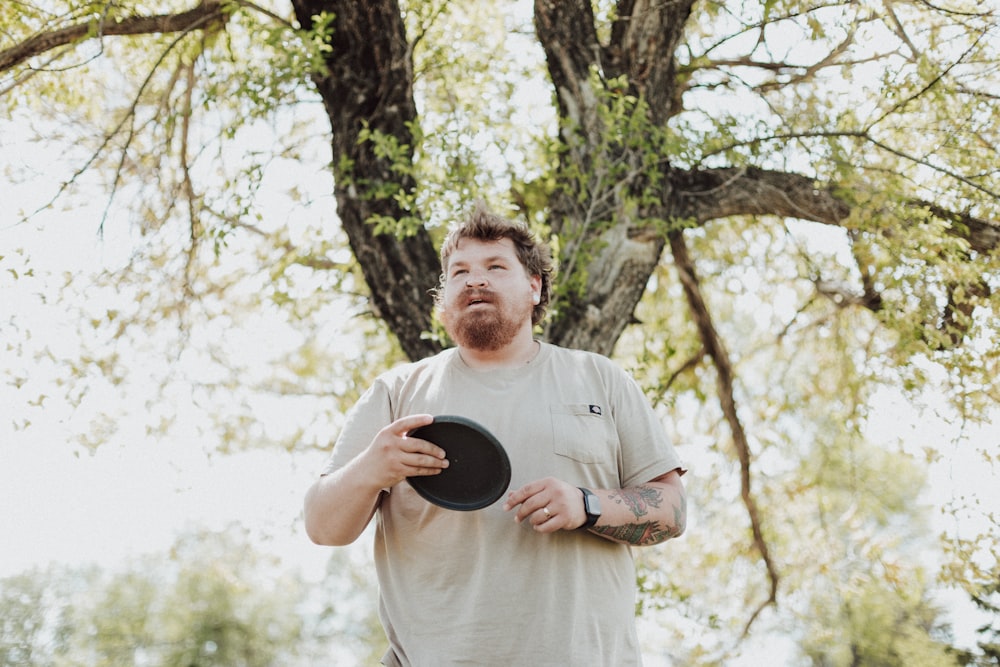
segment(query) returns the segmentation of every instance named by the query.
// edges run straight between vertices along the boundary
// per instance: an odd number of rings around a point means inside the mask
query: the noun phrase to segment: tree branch
[[[970,249],[987,254],[1000,248],[1000,221],[992,221],[976,217],[969,214],[949,210],[937,204],[921,200],[915,200],[910,204],[915,207],[925,208],[936,217],[949,222],[954,233],[968,240]]]
[[[849,216],[851,208],[831,187],[820,185],[813,179],[799,174],[766,170],[753,167],[731,167],[717,169],[676,172],[672,177],[677,199],[671,214],[677,219],[688,220],[700,225],[712,220],[741,215],[770,215],[793,218],[840,226]],[[925,208],[935,216],[950,223],[949,232],[967,241],[972,250],[986,254],[1000,248],[1000,222],[980,218],[968,213],[952,211],[935,203],[914,199],[907,204],[915,208]],[[634,229],[631,234],[635,239],[657,233],[656,229]]]
[[[181,13],[150,16],[131,16],[105,22],[104,17],[79,23],[60,29],[39,33],[10,48],[0,52],[0,71],[6,71],[32,58],[62,46],[73,44],[90,37],[131,35],[182,32],[203,28],[214,22],[225,20],[226,13],[220,0],[204,0],[197,7]]]
[[[832,190],[821,188],[814,179],[792,173],[772,171],[751,167],[732,167],[707,170],[694,170],[678,173],[672,178],[678,203],[674,212],[677,218],[693,220],[700,225],[711,220],[740,215],[770,215],[790,217],[837,225],[848,216],[851,210]]]
[[[681,231],[669,234],[670,247],[692,316],[698,329],[704,348],[716,367],[718,394],[722,410],[730,429],[740,466],[741,496],[750,519],[753,542],[766,568],[770,585],[769,596],[751,615],[744,629],[744,637],[749,631],[751,626],[763,609],[777,601],[777,590],[780,577],[769,552],[768,544],[764,537],[760,512],[752,492],[751,475],[751,454],[747,436],[738,415],[734,389],[734,373],[728,353],[712,321],[711,315],[701,292],[700,284]]]
[[[590,117],[597,100],[587,88],[591,68],[596,67],[604,75],[600,44],[596,32],[593,11],[590,1],[536,0],[534,4],[534,20],[536,33],[545,53],[547,68],[554,87],[560,117],[572,121],[584,135],[599,134],[599,129],[590,127]]]

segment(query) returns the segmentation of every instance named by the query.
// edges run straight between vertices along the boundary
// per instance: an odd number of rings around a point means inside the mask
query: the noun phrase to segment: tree
[[[766,512],[777,512],[760,460],[771,451],[808,460],[795,441],[805,432],[825,451],[862,446],[869,399],[881,382],[918,395],[932,377],[942,377],[958,419],[981,419],[997,405],[997,210],[997,7],[969,1],[946,7],[920,1],[840,3],[534,2],[534,43],[527,45],[526,26],[487,3],[460,7],[444,2],[297,0],[265,6],[237,0],[179,6],[175,13],[152,16],[129,4],[65,2],[55,12],[24,2],[8,17],[0,61],[8,109],[39,111],[40,100],[85,123],[59,126],[32,117],[37,130],[67,132],[84,146],[56,194],[69,192],[93,168],[104,166],[110,200],[131,199],[139,230],[172,242],[131,261],[129,270],[171,278],[131,292],[120,309],[88,314],[94,328],[116,337],[141,321],[141,305],[161,300],[156,312],[186,326],[197,307],[216,318],[224,301],[251,297],[213,269],[220,255],[240,253],[266,266],[254,282],[290,320],[315,319],[341,293],[354,313],[369,308],[407,358],[421,358],[447,345],[436,325],[427,293],[437,282],[435,243],[444,222],[476,196],[504,203],[554,241],[559,255],[560,289],[542,335],[552,342],[633,357],[652,394],[665,405],[690,396],[703,411],[702,433],[726,430],[718,451],[737,466],[738,500],[746,515],[746,536],[765,584],[748,603],[746,627],[778,599],[782,574]],[[311,236],[265,221],[254,195],[269,161],[296,159],[310,152],[298,128],[316,131],[300,102],[322,101],[336,208],[336,227]],[[315,329],[307,329],[288,364],[303,372],[267,380],[286,393],[329,361]],[[263,118],[282,140],[257,156],[232,155],[225,138],[240,138]],[[552,101],[543,122],[525,122],[525,100],[543,94]],[[830,247],[809,246],[800,231],[805,225],[835,230]],[[831,406],[846,433],[803,426]],[[90,362],[116,382],[126,358]],[[238,427],[233,439],[257,438],[252,419]],[[101,104],[76,84],[105,84]],[[351,255],[336,251],[343,233]],[[350,401],[351,382],[336,392]],[[342,375],[361,374],[348,363]]]
[[[0,665],[6,666],[43,664],[42,655],[48,656],[51,650],[50,637],[46,637],[46,615],[44,611],[50,607],[52,597],[61,593],[53,583],[51,573],[38,572],[24,573],[0,580],[0,600],[4,611],[0,621]]]
[[[0,598],[4,603],[3,622],[0,626],[0,663],[3,667],[57,665],[198,665],[253,666],[322,664],[327,662],[369,664],[369,652],[385,641],[374,617],[374,603],[359,607],[355,593],[322,585],[308,586],[298,571],[287,569],[258,550],[237,527],[219,531],[193,530],[179,539],[169,553],[153,553],[113,570],[52,566],[0,579]],[[352,567],[342,555],[331,559],[331,566]]]
[[[957,653],[963,664],[979,667],[1000,664],[1000,560],[997,556],[995,541],[989,537],[997,531],[996,514],[989,514],[988,530],[978,535],[956,537],[948,542],[948,552],[951,557],[951,563],[943,569],[943,578],[955,581],[967,594],[982,613],[979,617],[986,620],[975,628],[978,635],[977,651],[964,650]]]
[[[849,588],[847,594],[820,601],[812,627],[813,633],[804,640],[813,665],[825,667],[856,665],[925,665],[929,667],[959,664],[954,656],[948,654],[947,645],[933,636],[933,625],[938,612],[925,600],[912,598],[907,594],[899,595],[900,591],[879,589],[879,583],[856,582],[857,586]]]

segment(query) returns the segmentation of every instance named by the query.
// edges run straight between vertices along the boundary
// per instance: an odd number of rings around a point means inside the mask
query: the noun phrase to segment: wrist
[[[585,517],[584,523],[579,527],[583,529],[588,529],[592,527],[596,524],[602,513],[599,497],[588,489],[583,487],[578,487],[582,494],[582,500],[584,509]]]

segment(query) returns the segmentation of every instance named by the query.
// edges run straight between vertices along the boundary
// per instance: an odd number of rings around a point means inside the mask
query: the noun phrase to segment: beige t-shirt
[[[631,549],[581,530],[540,535],[502,510],[502,499],[482,510],[464,512],[444,509],[428,503],[404,481],[383,495],[377,515],[374,556],[380,587],[379,613],[391,646],[383,662],[389,665],[440,667],[445,665],[622,666],[642,664],[634,626],[635,575]],[[381,375],[352,409],[324,473],[339,469],[366,448],[380,429],[397,418],[418,413],[461,415],[483,424],[503,444],[512,465],[511,490],[543,477],[554,476],[574,485],[593,488],[618,488],[641,484],[681,466],[679,458],[638,385],[624,371],[604,356],[542,344],[536,359],[522,368],[482,371],[470,369],[454,349]]]

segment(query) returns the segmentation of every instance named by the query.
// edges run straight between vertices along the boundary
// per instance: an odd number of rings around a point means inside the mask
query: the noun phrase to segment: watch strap
[[[601,515],[601,511],[598,496],[588,489],[583,487],[578,487],[583,494],[584,508],[586,515],[586,519],[581,528],[586,529],[594,526]]]

